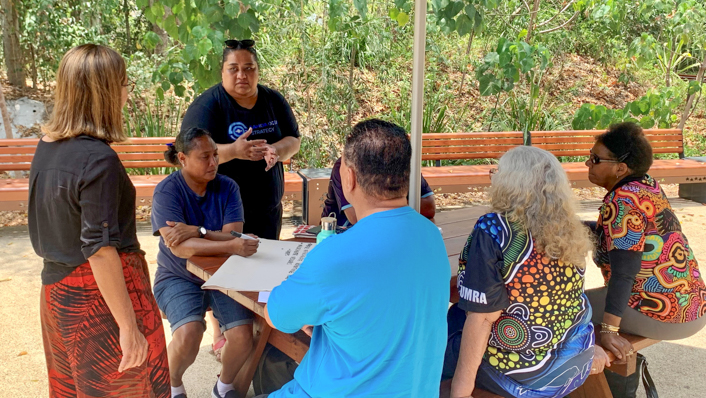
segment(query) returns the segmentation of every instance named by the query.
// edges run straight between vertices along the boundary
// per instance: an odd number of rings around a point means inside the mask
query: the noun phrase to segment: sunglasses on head
[[[598,156],[591,152],[589,156],[589,160],[590,160],[592,164],[596,165],[602,163],[602,162],[607,163],[620,163],[624,161],[629,155],[629,153],[626,153],[616,160],[614,159],[603,159],[598,157]]]
[[[255,41],[250,39],[242,40],[238,40],[233,39],[229,40],[225,40],[225,46],[232,49],[245,49],[253,47],[255,45]]]

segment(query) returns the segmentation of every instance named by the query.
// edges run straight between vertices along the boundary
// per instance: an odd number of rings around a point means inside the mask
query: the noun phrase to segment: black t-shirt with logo
[[[215,142],[219,144],[227,144],[233,142],[250,128],[253,130],[249,140],[264,139],[271,145],[287,136],[299,137],[298,126],[291,108],[288,103],[278,91],[258,84],[258,96],[255,106],[250,110],[239,105],[226,91],[220,82],[203,93],[189,106],[182,123],[181,132],[193,127],[202,128],[210,132]],[[258,219],[258,213],[268,212],[278,206],[284,193],[284,173],[282,163],[278,162],[276,166],[265,172],[266,160],[256,161],[234,159],[219,166],[218,172],[231,178],[239,185],[247,223]]]

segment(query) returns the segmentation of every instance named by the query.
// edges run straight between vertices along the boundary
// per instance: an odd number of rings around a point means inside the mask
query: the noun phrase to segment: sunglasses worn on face
[[[598,156],[591,152],[589,156],[589,160],[590,160],[592,164],[596,165],[602,163],[621,163],[628,157],[629,153],[627,153],[622,156],[616,160],[614,159],[603,159],[598,157]]]
[[[255,41],[250,39],[242,40],[238,40],[233,39],[229,40],[225,40],[225,46],[232,49],[247,49],[252,47],[255,45]]]

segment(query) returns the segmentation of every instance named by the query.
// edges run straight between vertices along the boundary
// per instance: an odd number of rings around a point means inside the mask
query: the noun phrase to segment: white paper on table
[[[257,253],[249,257],[243,257],[235,255],[231,256],[208,281],[202,285],[202,289],[222,289],[240,291],[270,291],[296,271],[303,261],[307,254],[315,244],[309,243],[294,242],[260,239],[260,244]]]
[[[266,291],[260,291],[258,295],[258,302],[263,303],[267,303],[270,295],[270,292]]]

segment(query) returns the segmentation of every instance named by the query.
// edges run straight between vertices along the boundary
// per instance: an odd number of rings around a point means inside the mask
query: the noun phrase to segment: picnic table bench
[[[137,204],[150,204],[155,187],[172,171],[176,168],[164,160],[163,153],[166,149],[166,144],[175,142],[173,137],[153,137],[148,138],[131,138],[129,142],[112,144],[112,148],[116,151],[136,188]],[[14,172],[13,174],[26,174],[21,176],[12,176],[7,179],[0,179],[0,210],[21,210],[26,209],[28,200],[29,180],[26,173],[30,168],[39,139],[0,139],[0,172]],[[301,200],[302,188],[302,179],[297,173],[290,170],[284,173],[285,185],[284,199]],[[147,175],[148,169],[156,169],[157,174]],[[283,164],[291,166],[291,161],[287,160]]]
[[[510,149],[525,144],[525,137],[521,131],[507,132],[435,133],[422,135],[422,161],[436,161],[435,167],[422,167],[422,174],[432,188],[437,193],[451,193],[468,192],[473,189],[490,185],[490,169],[497,167],[496,161]],[[684,158],[684,141],[682,131],[678,129],[645,129],[645,134],[651,143],[655,154],[678,154],[678,159],[655,159],[649,173],[661,183],[679,184],[680,197],[706,203],[706,158]],[[562,165],[573,187],[579,188],[593,186],[588,179],[588,169],[583,161],[573,161],[572,157],[587,157],[597,135],[602,134],[604,130],[575,130],[571,131],[530,131],[530,145],[544,149],[563,160]],[[300,173],[304,179],[304,219],[309,224],[317,224],[320,216],[327,190],[331,169],[301,169]],[[486,164],[450,166],[439,166],[441,160],[483,160]]]

